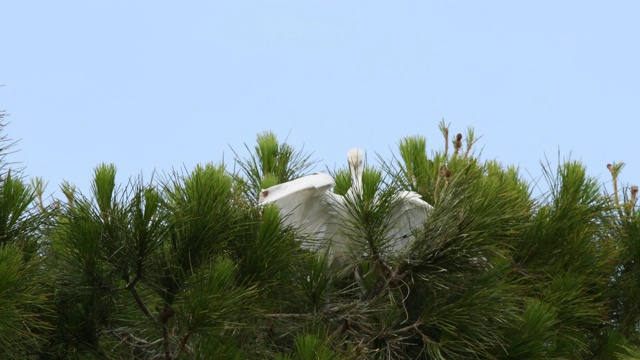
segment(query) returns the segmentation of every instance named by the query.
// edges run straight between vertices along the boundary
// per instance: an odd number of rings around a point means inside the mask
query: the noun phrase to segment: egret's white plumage
[[[335,184],[334,179],[328,174],[319,173],[303,177],[262,190],[260,195],[259,202],[264,204],[275,203],[279,208],[285,224],[298,227],[302,233],[315,240],[312,245],[307,247],[313,250],[322,250],[328,246],[334,257],[348,257],[350,241],[343,228],[349,224],[348,213],[345,206],[346,201],[356,201],[362,198],[363,185],[362,180],[364,168],[364,151],[355,148],[348,151],[348,161],[352,178],[352,186],[343,197],[331,191]],[[405,247],[412,239],[413,230],[422,226],[432,208],[419,194],[411,191],[401,191],[396,194],[393,202],[395,206],[391,213],[391,222],[392,226],[386,236],[391,239],[390,251],[396,252]]]

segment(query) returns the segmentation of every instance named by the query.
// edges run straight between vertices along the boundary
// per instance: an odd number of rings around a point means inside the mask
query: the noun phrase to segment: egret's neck
[[[362,178],[363,176],[363,170],[361,166],[356,167],[352,166],[351,165],[352,186],[352,188],[360,194],[362,194],[363,184]]]

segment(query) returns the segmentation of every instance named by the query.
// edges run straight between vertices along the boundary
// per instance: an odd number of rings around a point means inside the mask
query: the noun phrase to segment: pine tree
[[[274,133],[260,133],[247,158],[236,155],[234,172],[225,164],[206,164],[146,181],[140,176],[118,185],[115,164],[97,165],[89,193],[82,193],[69,184],[62,184],[64,198],[45,206],[43,180],[37,179],[28,185],[4,159],[11,142],[1,142],[0,158],[0,350],[6,358],[61,359],[482,359],[628,359],[639,357],[640,283],[640,217],[637,206],[638,187],[617,188],[623,163],[610,165],[614,191],[609,195],[579,162],[562,159],[557,167],[542,166],[549,190],[538,196],[516,168],[481,159],[475,151],[474,129],[451,136],[448,124],[440,122],[444,148],[428,151],[426,138],[417,136],[400,139],[395,156],[365,166],[362,193],[346,199],[345,209],[350,215],[343,232],[350,238],[349,254],[338,262],[326,251],[311,251],[301,244],[311,240],[295,226],[287,226],[277,206],[257,204],[263,188],[305,175],[314,163],[310,155],[278,140]],[[388,233],[399,190],[412,190],[435,207],[407,247],[396,252]],[[344,195],[352,185],[349,170],[345,166],[331,171],[336,183],[332,191]]]
[[[46,220],[39,211],[36,204],[37,192],[34,184],[25,183],[19,171],[12,168],[6,157],[16,143],[11,141],[3,134],[0,138],[0,349],[4,359],[24,359],[36,354],[45,344],[46,334],[49,329],[47,319],[50,314],[48,303],[49,294],[42,285],[48,278],[42,271],[42,250],[40,246],[42,239],[42,230]],[[4,112],[0,112],[0,134],[4,131]]]

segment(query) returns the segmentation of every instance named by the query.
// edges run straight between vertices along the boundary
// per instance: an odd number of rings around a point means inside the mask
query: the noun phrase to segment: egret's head
[[[354,148],[348,151],[348,161],[349,165],[352,170],[352,174],[360,177],[363,172],[364,158],[364,151],[358,148]]]

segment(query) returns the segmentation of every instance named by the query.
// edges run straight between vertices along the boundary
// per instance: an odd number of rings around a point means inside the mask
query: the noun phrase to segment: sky
[[[355,146],[365,149],[370,163],[375,164],[377,154],[388,159],[404,136],[425,135],[429,151],[442,148],[444,142],[437,126],[442,119],[451,126],[452,135],[473,126],[484,159],[496,159],[506,165],[519,166],[526,181],[540,179],[542,160],[556,164],[559,157],[583,161],[591,175],[608,182],[607,163],[626,162],[620,181],[640,185],[640,144],[637,139],[640,115],[640,1],[268,1],[132,1],[54,1],[7,1],[0,5],[0,109],[8,113],[5,135],[20,142],[8,159],[24,167],[25,176],[44,178],[53,194],[64,180],[86,190],[98,163],[115,163],[120,183],[140,174],[148,180],[154,171],[162,173],[210,162],[231,164],[235,153],[244,158],[259,132],[272,131],[282,140],[320,160],[315,170],[345,166],[347,150]]]

